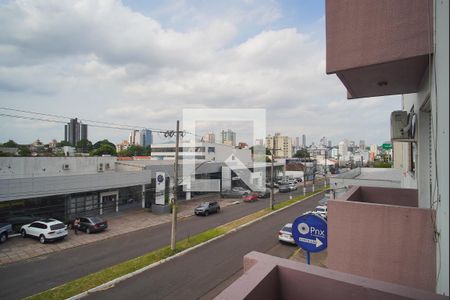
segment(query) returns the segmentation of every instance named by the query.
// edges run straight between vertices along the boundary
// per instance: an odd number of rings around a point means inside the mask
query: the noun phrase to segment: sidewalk
[[[64,240],[52,242],[45,244],[40,244],[37,239],[29,238],[24,239],[19,236],[9,238],[6,242],[0,245],[0,265],[33,258],[38,256],[55,252],[103,240],[123,234],[163,224],[171,221],[171,214],[158,215],[151,212],[147,209],[137,209],[124,212],[117,215],[107,218],[108,224],[108,229],[103,232],[88,234],[81,232],[77,235],[74,234],[73,230],[69,230],[69,234]],[[193,210],[199,203],[214,199],[218,199],[218,195],[200,195],[190,200],[179,202],[178,220],[194,215]],[[219,199],[219,203],[222,208],[236,203],[239,199]]]

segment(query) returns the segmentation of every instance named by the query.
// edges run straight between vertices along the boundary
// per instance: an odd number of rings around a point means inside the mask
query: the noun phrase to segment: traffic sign
[[[304,250],[308,252],[319,252],[327,248],[327,222],[321,217],[315,214],[311,213],[300,216],[294,220],[292,227],[292,231],[293,237],[297,245]]]
[[[387,150],[388,150],[392,149],[392,144],[388,143],[384,143],[383,145],[382,143],[382,149]]]

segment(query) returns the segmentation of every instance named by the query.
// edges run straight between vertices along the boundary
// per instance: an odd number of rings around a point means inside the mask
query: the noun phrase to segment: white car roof
[[[62,223],[62,222],[55,219],[53,219],[49,218],[49,219],[40,220],[33,222],[33,223],[37,222],[48,225],[52,225]]]

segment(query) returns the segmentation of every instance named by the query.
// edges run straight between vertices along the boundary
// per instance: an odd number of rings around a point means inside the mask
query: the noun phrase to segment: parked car
[[[328,198],[325,197],[320,200],[317,202],[321,205],[327,205],[328,201]]]
[[[317,206],[314,211],[321,213],[327,214],[327,206],[325,205],[320,205],[322,206]]]
[[[41,243],[43,244],[49,241],[60,239],[64,239],[68,234],[67,230],[67,226],[63,223],[55,219],[45,219],[37,221],[22,226],[20,232],[23,238],[30,236],[38,238]]]
[[[327,221],[327,214],[321,212],[315,211],[308,211],[306,212],[301,215],[309,214],[313,214],[317,216],[318,216],[326,221]]]
[[[271,193],[270,189],[266,188],[265,191],[261,192],[261,191],[256,192],[259,199],[260,198],[266,198],[270,197],[270,191]]]
[[[284,225],[280,231],[279,230],[278,238],[280,242],[284,242],[292,244],[295,244],[294,237],[293,239],[292,232],[292,223],[288,223]]]
[[[79,230],[84,231],[88,234],[95,232],[99,232],[107,229],[108,225],[107,221],[97,216],[92,216],[94,217],[79,217],[80,221],[79,228]],[[73,220],[69,222],[69,227],[73,229],[73,226],[74,220]]]
[[[202,215],[207,216],[211,213],[216,213],[220,212],[220,205],[215,201],[212,201],[208,202],[204,202],[197,206],[194,211],[195,215]]]
[[[233,187],[232,190],[234,192],[241,194],[241,196],[243,196],[247,195],[251,193],[251,191],[242,187]]]
[[[14,227],[15,225],[19,225],[21,226],[25,224],[31,223],[42,218],[33,214],[16,211],[17,212],[11,212],[7,215],[5,219],[7,223],[9,223]]]
[[[297,185],[295,184],[289,184],[289,189],[292,191],[297,190]]]
[[[279,188],[279,192],[282,193],[287,193],[291,191],[290,186],[288,185],[280,185]]]
[[[258,194],[256,193],[251,193],[251,194],[244,196],[243,199],[244,202],[253,202],[258,200]]]
[[[299,182],[295,179],[289,179],[288,182],[290,184],[296,184]]]
[[[6,241],[10,233],[11,234],[12,232],[12,225],[7,223],[0,223],[0,243],[2,243]]]

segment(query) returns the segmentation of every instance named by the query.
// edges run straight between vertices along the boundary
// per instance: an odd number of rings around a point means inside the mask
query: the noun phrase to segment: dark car
[[[95,232],[103,231],[104,230],[108,228],[108,226],[107,221],[97,216],[93,216],[95,217],[79,217],[80,221],[80,223],[79,230],[84,231],[88,234]],[[72,220],[69,225],[70,228],[73,228],[73,224],[74,220]]]
[[[205,202],[201,203],[198,207],[196,207],[194,211],[195,215],[202,215],[207,216],[211,213],[216,213],[220,212],[220,207],[217,201],[211,201],[209,202]]]
[[[15,225],[22,225],[26,224],[31,223],[40,219],[40,217],[33,214],[28,213],[16,212],[10,212],[5,218],[7,223],[9,223],[14,226]]]
[[[279,192],[282,193],[287,193],[291,191],[291,189],[289,185],[280,185],[279,188]]]
[[[270,197],[270,189],[265,189],[265,191],[260,192],[262,191],[257,192],[258,199],[259,198],[266,198]]]

